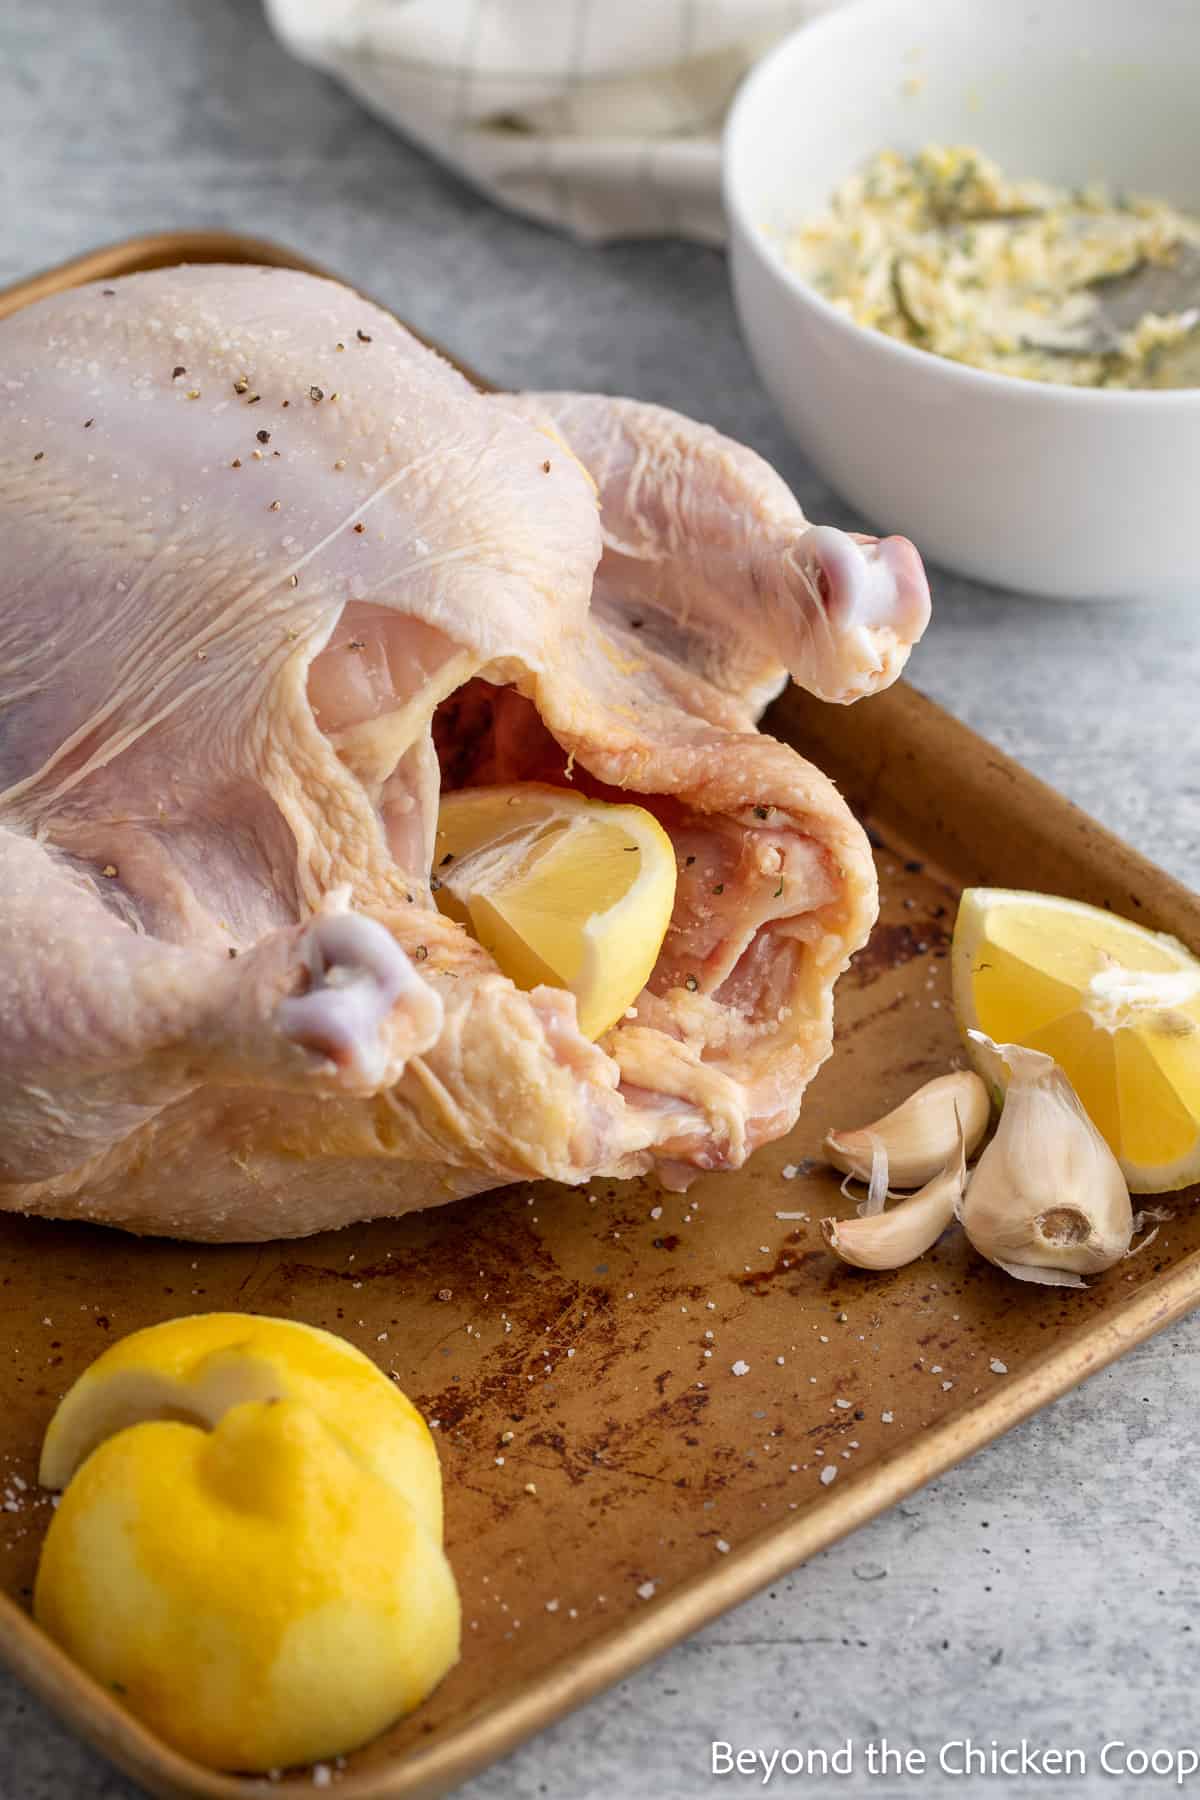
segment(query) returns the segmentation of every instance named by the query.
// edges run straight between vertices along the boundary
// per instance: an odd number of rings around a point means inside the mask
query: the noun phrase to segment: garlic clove
[[[1124,1176],[1108,1144],[1090,1120],[1064,1072],[1050,1056],[1016,1045],[999,1045],[974,1030],[970,1035],[1001,1075],[1006,1064],[1009,1074],[999,1126],[969,1180],[959,1214],[968,1237],[980,1254],[1018,1279],[1052,1285],[1083,1285],[1078,1278],[1110,1267],[1128,1253],[1133,1233],[1133,1214]]]
[[[899,1189],[919,1188],[943,1170],[955,1153],[960,1122],[969,1158],[979,1146],[989,1123],[991,1104],[986,1084],[972,1071],[961,1070],[924,1084],[889,1114],[870,1125],[851,1131],[830,1131],[824,1141],[824,1152],[833,1166],[864,1181],[871,1179],[873,1151],[878,1147],[887,1154],[889,1182]]]
[[[860,1268],[878,1271],[899,1268],[925,1254],[953,1221],[966,1181],[965,1141],[960,1129],[958,1143],[952,1161],[917,1193],[908,1196],[888,1211],[868,1212],[846,1220],[822,1219],[821,1228],[827,1244],[842,1261]]]

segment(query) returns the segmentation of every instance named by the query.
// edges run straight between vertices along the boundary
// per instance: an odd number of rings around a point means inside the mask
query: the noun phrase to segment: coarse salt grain
[[[787,1164],[782,1167],[781,1172],[782,1178],[789,1181],[795,1178],[798,1173],[798,1166],[794,1164]]]
[[[559,1607],[559,1603],[558,1599],[553,1599],[545,1602],[545,1610],[549,1613],[554,1613],[558,1611]]]
[[[892,1411],[883,1411],[880,1416],[883,1423],[888,1424],[892,1423],[894,1419],[894,1415]]]
[[[990,1361],[989,1367],[991,1372],[998,1375],[1008,1374],[1008,1365],[996,1357]]]
[[[718,1539],[715,1546],[717,1551],[722,1554],[728,1553],[730,1549],[729,1543],[723,1539]]]
[[[320,1788],[325,1788],[331,1786],[333,1778],[331,1766],[317,1763],[312,1770],[312,1786]]]
[[[653,1597],[656,1591],[656,1581],[648,1580],[639,1585],[636,1591],[638,1596],[642,1599],[647,1601]]]
[[[738,1377],[743,1376],[748,1373],[750,1369],[750,1365],[743,1360],[739,1359],[730,1366],[733,1374]]]
[[[821,1470],[819,1479],[823,1485],[829,1485],[836,1479],[837,1471],[835,1465],[828,1465]]]

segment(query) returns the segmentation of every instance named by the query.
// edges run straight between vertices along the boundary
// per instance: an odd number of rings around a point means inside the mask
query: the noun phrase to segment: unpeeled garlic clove
[[[1109,1268],[1128,1253],[1133,1233],[1133,1214],[1124,1176],[1108,1144],[1087,1115],[1065,1073],[1050,1056],[1017,1045],[997,1045],[979,1032],[969,1034],[996,1064],[1007,1064],[1010,1072],[1003,1109],[995,1135],[972,1174],[958,1213],[968,1237],[980,1254],[1018,1279],[1059,1286],[1082,1286],[1082,1276]]]
[[[958,1071],[927,1082],[885,1117],[855,1131],[831,1131],[824,1140],[824,1152],[833,1166],[864,1181],[871,1179],[873,1150],[880,1148],[888,1155],[888,1182],[900,1189],[919,1188],[944,1169],[956,1153],[960,1124],[967,1158],[971,1156],[982,1141],[990,1116],[990,1098],[985,1083],[973,1071]]]
[[[844,1220],[822,1219],[821,1228],[827,1244],[842,1261],[860,1268],[878,1271],[899,1268],[923,1255],[945,1231],[956,1214],[966,1182],[965,1141],[960,1133],[953,1160],[918,1192],[906,1197],[889,1211],[877,1211]]]

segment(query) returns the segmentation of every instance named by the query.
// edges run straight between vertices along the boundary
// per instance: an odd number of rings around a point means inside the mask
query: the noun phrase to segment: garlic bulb
[[[1010,1073],[1000,1124],[969,1181],[959,1214],[969,1240],[983,1256],[1019,1279],[1050,1285],[1083,1286],[1082,1275],[1107,1269],[1127,1254],[1134,1229],[1128,1186],[1113,1153],[1084,1110],[1064,1072],[1050,1056],[1016,1045],[996,1045],[979,1031],[969,1034],[998,1066],[1007,1063]]]
[[[967,1158],[973,1154],[984,1136],[990,1116],[990,1100],[986,1086],[975,1072],[961,1071],[936,1078],[923,1085],[890,1113],[874,1123],[853,1131],[832,1131],[825,1137],[823,1149],[830,1162],[837,1168],[864,1180],[870,1180],[874,1149],[882,1149],[888,1157],[888,1182],[899,1189],[918,1188],[944,1169],[956,1153],[960,1124]]]
[[[844,1220],[822,1219],[821,1229],[828,1245],[845,1263],[868,1270],[894,1270],[918,1258],[931,1248],[952,1221],[960,1203],[966,1180],[965,1142],[960,1131],[957,1151],[944,1169],[915,1194],[911,1194],[887,1211],[877,1210]]]

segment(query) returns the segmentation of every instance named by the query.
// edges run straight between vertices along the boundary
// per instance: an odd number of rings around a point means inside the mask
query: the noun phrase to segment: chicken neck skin
[[[293,1236],[534,1175],[572,1181],[655,1169],[683,1184],[700,1169],[730,1167],[793,1122],[804,1085],[830,1048],[832,983],[875,917],[873,873],[864,837],[830,784],[793,752],[756,733],[753,715],[785,665],[840,695],[890,679],[924,622],[919,575],[904,551],[869,554],[837,532],[816,539],[751,460],[684,420],[624,403],[484,398],[390,318],[338,285],[286,272],[212,267],[163,271],[57,297],[4,322],[0,505],[7,537],[0,630],[0,893],[3,897],[0,1206],[200,1238]],[[428,864],[440,781],[461,778],[574,780],[651,805],[673,835],[681,866],[675,917],[638,1012],[593,1046],[579,1036],[569,995],[518,992],[432,903]],[[644,446],[635,498],[647,535],[629,534],[629,480],[612,474],[613,405],[621,440]],[[756,562],[730,537],[730,516],[756,506]],[[787,619],[812,601],[827,621],[818,634]],[[753,597],[749,608],[719,607],[725,583]],[[639,638],[634,606],[663,622]]]

